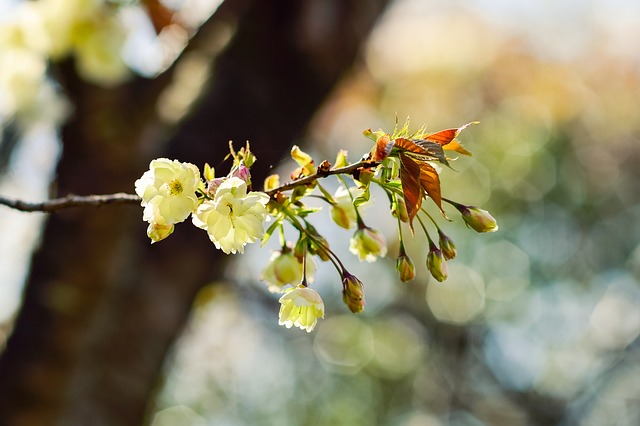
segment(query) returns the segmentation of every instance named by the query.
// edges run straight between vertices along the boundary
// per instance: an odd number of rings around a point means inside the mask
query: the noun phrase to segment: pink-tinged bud
[[[455,258],[457,254],[457,250],[455,245],[452,239],[443,233],[444,232],[439,231],[439,245],[442,252],[446,260],[450,260]]]
[[[472,206],[456,205],[467,225],[476,231],[481,233],[488,232],[495,232],[499,229],[497,222],[488,211]]]
[[[401,254],[397,259],[396,264],[396,270],[398,274],[401,281],[403,282],[407,282],[414,279],[416,274],[414,265],[411,259],[405,254]]]
[[[216,178],[208,181],[207,183],[207,187],[206,191],[207,193],[210,197],[214,197],[218,187],[228,178],[225,177],[219,177],[221,178]]]
[[[160,241],[166,238],[173,233],[174,229],[174,224],[164,224],[150,223],[147,229],[147,234],[150,239],[152,244]]]
[[[237,177],[241,179],[247,183],[250,183],[250,174],[249,170],[244,164],[240,164],[237,169],[233,172],[232,177]]]
[[[343,270],[343,277],[342,281],[343,287],[343,300],[352,313],[359,313],[363,311],[365,305],[363,284],[358,278]]]
[[[447,279],[448,273],[446,264],[444,256],[442,252],[433,244],[427,256],[427,267],[431,274],[437,281],[441,282]]]

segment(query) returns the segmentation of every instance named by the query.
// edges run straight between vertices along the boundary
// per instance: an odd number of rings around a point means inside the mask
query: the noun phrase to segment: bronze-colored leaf
[[[435,168],[426,162],[420,162],[419,164],[420,172],[420,184],[423,189],[435,203],[446,218],[445,212],[442,207],[441,188],[439,176]]]
[[[459,154],[471,156],[472,154],[461,145],[458,140],[455,139],[448,144],[444,146],[443,147],[444,150],[448,150],[458,152]]]
[[[394,148],[398,149],[402,151],[410,152],[422,156],[430,156],[430,155],[426,148],[420,146],[415,143],[415,141],[403,138],[397,138],[393,141],[394,143]]]
[[[382,161],[390,154],[392,147],[393,149],[393,144],[390,140],[390,135],[386,134],[378,139],[376,143],[376,148],[372,158],[373,161]]]
[[[426,140],[414,140],[415,143],[428,152],[429,159],[439,160],[439,162],[448,166],[449,164],[443,150],[443,147],[437,143]]]
[[[470,122],[458,128],[454,128],[442,130],[437,132],[419,137],[422,139],[437,143],[442,146],[446,145],[453,141],[457,137],[459,133],[467,127],[473,124],[477,124],[479,122]]]
[[[420,209],[424,193],[423,188],[422,190],[420,177],[421,173],[420,165],[413,160],[409,155],[400,152],[399,157],[401,162],[400,175],[401,185],[402,183],[403,196],[407,210],[411,230],[413,233],[413,220]]]

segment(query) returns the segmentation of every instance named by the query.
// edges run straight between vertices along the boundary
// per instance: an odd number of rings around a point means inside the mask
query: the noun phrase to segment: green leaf
[[[276,217],[274,223],[270,225],[263,235],[260,247],[262,247],[268,242],[272,235],[281,223],[282,222],[282,218],[280,217]]]
[[[354,199],[353,203],[356,208],[370,200],[370,185],[366,185],[363,192],[359,196]]]

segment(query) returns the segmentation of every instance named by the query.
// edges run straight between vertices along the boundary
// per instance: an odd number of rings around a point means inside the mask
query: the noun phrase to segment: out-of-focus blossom
[[[217,248],[228,254],[237,252],[244,253],[244,246],[248,243],[253,243],[263,235],[263,223],[268,215],[265,207],[269,200],[269,196],[261,192],[247,192],[246,182],[236,177],[229,177],[217,189],[213,200],[208,200],[199,205],[192,218],[194,225],[207,231],[211,240]]]
[[[91,21],[83,22],[78,24],[72,37],[77,69],[80,75],[87,80],[105,86],[112,86],[121,83],[129,76],[130,72],[121,55],[122,48],[125,41],[125,32],[121,23],[114,14],[107,11],[100,11]]]
[[[9,47],[0,45],[0,116],[10,116],[33,109],[36,105],[39,96],[46,82],[46,59],[37,53],[27,49]]]
[[[284,287],[288,285],[294,286],[298,284],[302,281],[303,267],[301,260],[291,251],[286,252],[276,251],[271,257],[267,265],[262,273],[262,280],[267,283],[269,291],[273,293],[281,293]],[[307,253],[306,262],[306,275],[307,282],[312,283],[315,277],[316,266],[312,256]]]

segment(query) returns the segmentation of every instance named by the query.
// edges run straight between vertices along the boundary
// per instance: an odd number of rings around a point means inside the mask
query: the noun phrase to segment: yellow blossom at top
[[[161,158],[151,161],[149,170],[144,173],[142,177],[135,182],[135,188],[137,195],[143,199],[141,204],[144,208],[143,219],[149,223],[164,224],[174,224],[184,221],[196,208],[198,201],[196,191],[201,184],[199,169],[195,165],[165,158]]]

